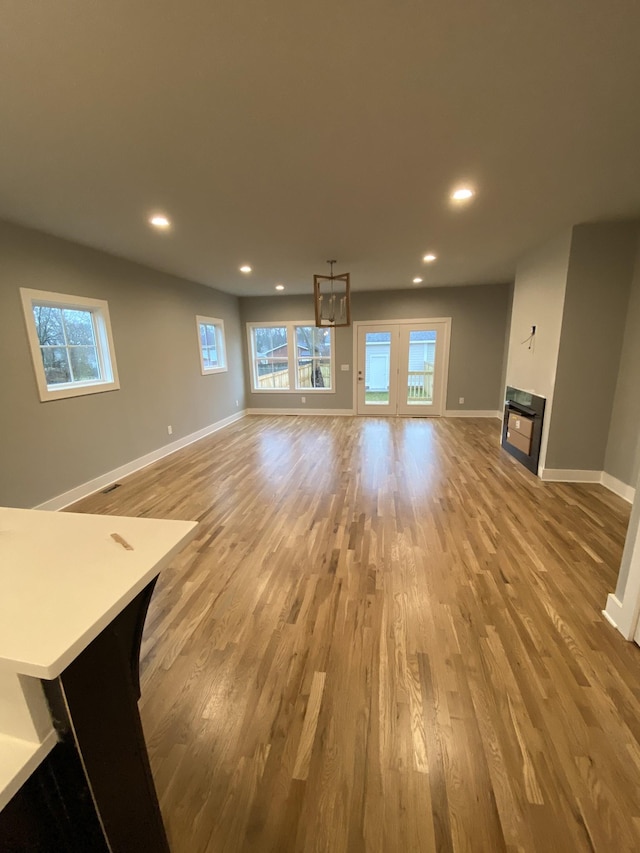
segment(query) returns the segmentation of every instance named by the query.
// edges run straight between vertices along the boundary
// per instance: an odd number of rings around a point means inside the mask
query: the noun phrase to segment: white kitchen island
[[[79,755],[102,834],[113,853],[135,843],[138,850],[164,849],[157,838],[140,847],[135,828],[126,828],[127,806],[117,802],[125,791],[129,799],[143,786],[134,809],[145,822],[143,801],[151,796],[153,803],[139,837],[153,839],[153,832],[165,835],[150,774],[137,708],[139,691],[137,667],[140,641],[147,608],[158,574],[195,535],[196,522],[105,516],[0,508],[0,809],[12,810],[12,799],[56,745],[62,743]],[[117,768],[117,785],[110,777]]]

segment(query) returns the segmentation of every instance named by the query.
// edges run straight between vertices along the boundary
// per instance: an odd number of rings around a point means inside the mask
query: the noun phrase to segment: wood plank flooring
[[[113,492],[93,496],[72,507],[76,511],[200,520],[199,536],[162,576],[150,609],[143,643],[141,712],[164,819],[174,853],[233,851],[328,851],[332,853],[555,851],[640,851],[640,647],[625,642],[600,614],[615,584],[630,506],[598,485],[543,484],[500,449],[498,420],[249,417],[129,477]]]

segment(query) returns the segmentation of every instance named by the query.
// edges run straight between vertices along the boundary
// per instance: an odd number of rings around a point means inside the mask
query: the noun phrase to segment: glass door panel
[[[444,355],[448,337],[446,322],[408,322],[400,325],[399,330],[400,369],[398,387],[403,389],[398,399],[397,413],[402,415],[423,416],[437,416],[443,414],[444,404]]]
[[[396,414],[396,375],[397,347],[396,342],[397,332],[393,327],[372,324],[358,327],[358,394],[357,409],[359,414]]]
[[[435,416],[443,414],[445,397],[445,373],[448,351],[449,321],[400,321],[396,323],[358,325],[358,369],[357,410],[359,414],[382,415]]]
[[[389,403],[390,366],[391,344],[391,332],[365,332],[365,404],[370,405],[384,405]]]
[[[406,388],[405,401],[407,406],[433,406],[433,402],[435,355],[437,343],[437,331],[433,329],[417,330],[410,329],[406,358]]]

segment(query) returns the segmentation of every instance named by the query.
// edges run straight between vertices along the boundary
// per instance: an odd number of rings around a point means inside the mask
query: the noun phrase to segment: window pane
[[[288,359],[274,357],[272,358],[258,359],[257,368],[258,388],[272,388],[289,389]]]
[[[67,344],[72,345],[86,345],[95,346],[95,341],[93,323],[91,312],[83,310],[69,309],[64,309],[62,313],[64,321],[67,338]]]
[[[209,357],[212,361],[217,363],[217,357],[216,353],[217,347],[216,331],[215,327],[211,325],[207,325],[206,330],[207,348],[209,351]]]
[[[331,334],[330,329],[307,326],[296,326],[297,355],[297,371],[296,380],[298,388],[331,388]]]
[[[209,346],[214,346],[215,348],[216,343],[216,339],[215,328],[213,325],[205,325],[206,339],[206,344]]]
[[[201,347],[207,346],[206,345],[206,325],[201,323],[199,326],[200,339]]]
[[[266,327],[264,328],[254,328],[253,333],[255,360],[255,380],[257,389],[270,388],[289,389],[289,367],[287,332],[286,327]]]
[[[202,351],[203,357],[203,361],[205,369],[219,367],[220,365],[218,361],[217,352],[214,347],[205,347]]]
[[[297,379],[299,388],[316,388],[331,389],[331,371],[330,360],[320,359],[314,359],[309,361],[301,361],[298,366],[298,370]]]
[[[69,347],[69,358],[70,358],[74,382],[91,381],[100,379],[100,375],[96,349],[92,346]]]
[[[61,309],[43,305],[33,304],[33,311],[39,344],[42,346],[65,345],[62,318],[62,313]]]
[[[318,328],[314,326],[296,326],[296,335],[298,346],[315,354],[328,354],[330,350],[331,336],[329,328]]]
[[[299,351],[302,350],[311,351],[313,344],[313,329],[310,327],[298,327],[296,329],[296,339]]]
[[[66,348],[62,347],[42,347],[41,349],[46,380],[47,384],[50,385],[71,382],[71,375]]]
[[[286,351],[287,343],[287,331],[286,327],[268,327],[264,328],[254,328],[255,351],[257,355],[265,354],[283,346]]]

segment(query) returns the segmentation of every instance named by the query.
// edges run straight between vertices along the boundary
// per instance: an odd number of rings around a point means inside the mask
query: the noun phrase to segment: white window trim
[[[106,301],[91,298],[25,288],[20,288],[21,297],[27,333],[39,395],[42,402],[115,390],[120,388],[116,359],[108,306]],[[96,381],[78,382],[49,386],[47,382],[33,312],[33,303],[72,309],[89,310],[94,316],[94,323],[100,372],[104,378]]]
[[[256,361],[253,346],[254,337],[253,328],[287,328],[287,340],[293,340],[295,345],[295,326],[315,327],[315,319],[288,321],[271,321],[267,322],[253,321],[246,324],[249,361],[250,366],[251,394],[310,394],[314,395],[335,394],[335,327],[328,327],[331,338],[331,388],[296,387],[296,372],[295,368],[296,358],[289,358],[288,370],[290,387],[286,389],[274,388],[258,388],[255,367]]]
[[[226,339],[223,320],[218,318],[196,315],[196,325],[197,341],[201,370],[202,375],[209,375],[228,371],[226,352]],[[200,336],[200,324],[213,325],[216,330],[216,343],[218,354],[222,364],[216,367],[205,367]]]

